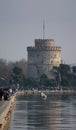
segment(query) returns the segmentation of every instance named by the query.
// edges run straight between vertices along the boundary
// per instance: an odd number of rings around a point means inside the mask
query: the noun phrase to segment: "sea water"
[[[9,130],[76,130],[76,96],[74,95],[48,95],[46,100],[45,100],[39,95],[23,95],[19,96],[18,96],[13,110],[10,123]]]

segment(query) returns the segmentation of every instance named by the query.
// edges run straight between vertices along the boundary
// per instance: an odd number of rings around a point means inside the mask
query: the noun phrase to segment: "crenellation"
[[[39,46],[37,47],[27,47],[27,50],[30,51],[35,51],[40,50],[43,51],[41,50],[50,51],[61,51],[61,47],[57,47],[53,46],[54,47],[44,46]]]

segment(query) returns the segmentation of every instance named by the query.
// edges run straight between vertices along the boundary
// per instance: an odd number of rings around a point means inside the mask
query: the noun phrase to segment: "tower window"
[[[50,62],[53,63],[53,61]]]
[[[53,59],[51,59],[50,61],[51,65],[53,63]]]
[[[39,69],[38,68],[37,73],[39,73]]]
[[[54,57],[58,56],[56,55],[55,53]]]

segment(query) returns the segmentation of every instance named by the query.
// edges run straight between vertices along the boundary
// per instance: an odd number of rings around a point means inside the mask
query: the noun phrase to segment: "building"
[[[28,55],[28,75],[29,77],[33,77],[37,78],[41,76],[42,74],[46,74],[48,76],[52,75],[51,74],[51,73],[53,66],[59,66],[61,59],[60,61],[61,55],[61,47],[56,47],[53,39],[35,39],[35,46],[31,47],[27,47]]]

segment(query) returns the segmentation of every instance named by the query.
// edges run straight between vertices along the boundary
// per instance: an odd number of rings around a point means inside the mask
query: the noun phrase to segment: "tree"
[[[63,75],[71,73],[71,69],[69,65],[65,64],[60,64],[59,68],[61,75]]]
[[[19,85],[23,85],[23,76],[22,69],[16,66],[13,68],[12,76],[13,80],[16,85],[19,84]]]
[[[0,59],[0,86],[4,86],[7,85],[8,86],[14,83],[17,84],[19,82],[22,86],[23,82],[23,77],[25,77],[26,76],[27,78],[27,61],[23,59],[19,61],[15,62],[7,62],[6,60],[2,59]]]
[[[13,65],[13,67],[17,66],[17,67],[21,68],[24,75],[27,76],[28,64],[26,60],[24,59],[19,60],[21,61],[16,61]]]
[[[76,66],[74,66],[72,67],[73,73],[75,73],[76,75]]]
[[[37,79],[30,77],[26,78],[28,77],[24,77],[23,79],[24,89],[30,89],[35,88],[35,89],[39,87],[39,83]]]
[[[40,85],[45,86],[49,85],[48,84],[48,78],[44,73],[42,76],[41,74],[39,81],[40,79]]]
[[[61,83],[61,77],[60,66],[58,67],[54,66],[53,69],[54,74],[55,78],[56,85],[60,87]]]
[[[11,63],[6,61],[7,60],[0,59],[0,84],[1,86],[5,85],[9,85],[9,83],[11,79],[11,74],[10,76],[12,69],[12,64]]]
[[[58,82],[56,83],[60,85],[60,88],[62,88],[65,89],[63,88],[67,89],[71,89],[72,85],[72,82],[73,74],[71,70],[71,67],[69,65],[65,64],[60,64],[60,66],[59,67],[55,67],[53,68],[56,81]],[[66,85],[68,88],[65,88]]]

